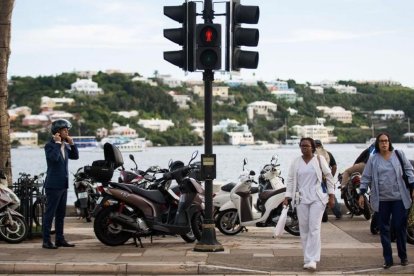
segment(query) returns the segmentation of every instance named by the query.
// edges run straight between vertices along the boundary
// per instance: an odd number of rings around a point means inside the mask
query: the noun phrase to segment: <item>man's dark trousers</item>
[[[63,233],[64,225],[64,220],[66,211],[67,197],[67,189],[51,189],[45,188],[47,201],[46,202],[46,210],[44,215],[43,224],[43,242],[47,242],[50,241],[50,231],[54,215],[55,215],[55,224],[56,236],[55,241],[63,241],[64,239]]]

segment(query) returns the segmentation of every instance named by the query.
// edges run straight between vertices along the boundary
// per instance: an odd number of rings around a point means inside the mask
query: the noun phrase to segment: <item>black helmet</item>
[[[184,163],[181,161],[175,161],[173,162],[169,165],[170,172],[171,171],[173,171],[178,169],[184,167]]]
[[[59,130],[63,128],[67,128],[69,130],[72,126],[72,125],[68,120],[64,119],[60,119],[53,121],[51,126],[51,130],[52,134],[56,134]]]

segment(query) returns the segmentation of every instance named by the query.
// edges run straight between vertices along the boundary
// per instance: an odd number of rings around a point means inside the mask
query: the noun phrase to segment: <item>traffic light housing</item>
[[[250,24],[257,24],[260,16],[260,11],[258,6],[249,6],[241,5],[239,0],[232,0],[226,3],[226,66],[226,71],[239,71],[241,68],[256,69],[258,65],[259,57],[259,53],[255,51],[246,51],[241,49],[241,46],[246,46],[253,47],[258,45],[259,39],[259,30],[251,28],[242,28],[241,23]]]
[[[221,69],[221,24],[197,24],[196,30],[197,48],[197,53],[196,68],[200,70],[216,70]]]
[[[196,6],[195,2],[188,2],[178,6],[164,6],[164,15],[182,24],[181,28],[164,29],[164,37],[182,46],[182,50],[164,52],[164,59],[169,62],[181,68],[185,71],[189,71],[191,72],[195,71],[195,64],[196,44],[195,37],[196,15]]]

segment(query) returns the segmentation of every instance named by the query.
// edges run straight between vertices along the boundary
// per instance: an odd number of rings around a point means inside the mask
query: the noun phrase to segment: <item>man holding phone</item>
[[[45,150],[47,165],[47,174],[44,185],[46,196],[46,208],[43,221],[43,242],[42,247],[46,249],[56,249],[59,247],[73,247],[76,245],[68,243],[65,239],[63,234],[64,226],[64,220],[66,212],[67,192],[69,179],[68,160],[71,159],[75,160],[79,158],[79,153],[77,148],[69,134],[69,130],[72,126],[68,120],[62,119],[58,119],[52,123],[51,130],[53,137],[45,146]],[[56,231],[55,244],[52,243],[50,234],[53,218],[55,218],[55,229]]]

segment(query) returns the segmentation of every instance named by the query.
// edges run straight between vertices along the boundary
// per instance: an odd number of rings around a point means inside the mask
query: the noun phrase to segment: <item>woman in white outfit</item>
[[[321,243],[321,220],[327,203],[329,202],[329,207],[334,208],[334,180],[325,158],[315,155],[316,147],[313,138],[302,138],[300,142],[300,147],[302,155],[294,160],[290,167],[287,182],[286,198],[283,205],[287,205],[290,198],[297,209],[302,247],[304,256],[304,264],[303,268],[312,271],[316,270],[316,263],[320,261]],[[325,178],[325,186],[320,185]]]

